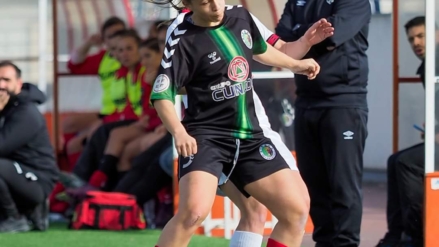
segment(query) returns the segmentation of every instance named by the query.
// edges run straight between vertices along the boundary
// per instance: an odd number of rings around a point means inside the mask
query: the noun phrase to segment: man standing
[[[20,69],[12,62],[0,62],[0,217],[0,233],[9,232],[21,232],[30,230],[28,220],[32,221],[34,229],[43,230],[47,229],[48,215],[48,207],[46,200],[53,187],[58,175],[58,171],[44,118],[35,105],[45,102],[45,95],[34,85],[22,82]]]
[[[368,29],[371,16],[371,8],[368,0],[288,0],[275,33],[287,42],[298,40],[314,22],[325,17],[335,29],[334,35],[321,43],[313,46],[305,58],[313,58],[321,65],[321,71],[315,80],[310,81],[304,76],[296,75],[297,96],[295,114],[295,135],[298,166],[302,176],[308,187],[311,199],[311,208],[310,213],[315,227],[313,237],[317,247],[359,247],[362,210],[362,193],[361,188],[363,165],[363,154],[367,132],[368,107],[367,102],[368,60],[366,53],[368,46]]]
[[[420,247],[424,246],[423,217],[424,197],[425,157],[425,144],[423,142],[392,154],[388,159],[387,168],[387,219],[388,231],[376,247]],[[417,73],[421,78],[425,86],[425,54],[426,50],[425,43],[425,16],[419,16],[410,20],[404,25],[408,40],[414,53],[422,62],[417,71]],[[435,170],[439,170],[439,130],[439,126],[436,124]],[[436,91],[436,119],[439,114],[439,105],[437,105],[439,97],[439,91]],[[436,74],[439,74],[439,64],[436,62]],[[439,58],[439,51],[438,46],[436,57]],[[437,30],[436,35],[439,39],[439,31]],[[438,38],[435,42],[439,42]]]

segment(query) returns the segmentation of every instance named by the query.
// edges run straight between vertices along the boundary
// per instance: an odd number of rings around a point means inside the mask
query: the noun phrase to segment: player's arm
[[[164,100],[155,100],[153,104],[162,121],[166,128],[173,136],[186,132],[185,128],[184,127],[181,123],[179,118],[177,115],[173,102],[172,101],[163,99]]]
[[[320,69],[319,65],[315,61],[311,59],[305,60],[297,60],[290,57],[283,53],[268,45],[267,46],[266,52],[260,54],[254,55],[253,59],[266,65],[288,69],[295,73],[308,75],[310,79],[313,79],[318,73]]]
[[[178,116],[174,106],[175,98],[180,89],[184,87],[189,80],[189,72],[190,70],[186,54],[178,44],[171,46],[167,45],[165,48],[165,54],[162,60],[158,75],[154,83],[153,90],[151,96],[151,102],[155,108],[162,122],[166,128],[173,136],[175,140],[175,145],[177,150],[180,155],[185,156],[196,154],[197,150],[197,145],[195,139],[188,135]],[[179,42],[182,42],[181,37]],[[169,54],[173,54],[170,57]]]
[[[262,37],[267,43],[275,48],[280,51],[295,59],[300,59],[304,57],[307,53],[310,50],[311,46],[309,42],[305,42],[302,38],[297,41],[291,42],[286,42],[280,39],[280,37],[268,29],[257,17],[250,13],[250,15],[259,32]]]
[[[260,32],[258,27],[250,13],[245,10],[248,15],[248,19],[250,26],[250,33],[254,42],[252,47],[254,60],[269,66],[279,67],[288,69],[295,73],[307,75],[312,80],[318,73],[320,69],[319,65],[315,61],[311,59],[305,60],[300,61],[292,58],[283,53],[266,43],[263,37]]]

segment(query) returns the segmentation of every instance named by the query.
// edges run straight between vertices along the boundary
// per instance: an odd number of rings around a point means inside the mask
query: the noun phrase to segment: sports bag
[[[137,204],[134,196],[128,194],[108,192],[94,191],[87,193],[86,199],[77,205],[72,219],[71,228],[76,229],[91,229],[112,230],[121,231],[119,230],[138,229],[144,229],[146,225],[143,213]]]

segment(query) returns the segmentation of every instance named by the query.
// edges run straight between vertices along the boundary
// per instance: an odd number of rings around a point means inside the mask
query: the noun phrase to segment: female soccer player
[[[230,241],[230,247],[237,247],[260,246],[262,244],[267,212],[265,207],[252,197],[246,198],[230,181],[219,185],[222,191],[221,195],[227,195],[239,209],[241,213],[241,217],[238,225],[234,232]],[[302,38],[297,41],[287,43],[283,41],[276,35],[264,26],[256,17],[252,16],[262,36],[269,44],[293,58],[300,59],[310,50],[311,46],[319,43],[333,35],[334,28],[328,23],[326,19],[322,19],[313,24],[307,31]],[[171,23],[160,25],[159,38],[160,36],[164,47],[166,40],[166,30]],[[230,8],[226,7],[225,13],[236,11],[238,8]],[[171,33],[177,28],[175,22],[168,31]],[[183,96],[185,103],[187,102],[187,96]],[[188,12],[183,9],[182,15]],[[294,159],[291,155],[290,160]],[[172,169],[172,167],[167,169]]]
[[[298,173],[290,153],[270,127],[259,99],[252,89],[251,66],[249,62],[253,57],[259,61],[272,66],[288,68],[296,73],[305,74],[312,80],[319,72],[319,65],[312,59],[297,61],[267,45],[258,30],[250,14],[244,8],[234,7],[239,10],[225,14],[224,0],[192,0],[183,2],[193,12],[175,20],[176,27],[168,39],[158,77],[155,83],[151,99],[168,130],[174,136],[177,149],[180,155],[180,196],[179,211],[165,228],[157,246],[164,247],[187,246],[191,236],[210,211],[220,175],[224,172],[242,193],[252,196],[266,206],[280,222],[274,228],[268,247],[289,246],[300,246],[309,208],[309,199],[306,188]],[[172,103],[176,93],[182,87],[186,88],[189,100],[185,118],[182,125],[178,119]]]

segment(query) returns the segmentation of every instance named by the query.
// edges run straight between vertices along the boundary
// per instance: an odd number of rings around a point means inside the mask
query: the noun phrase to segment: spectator
[[[424,201],[425,145],[423,142],[391,155],[388,160],[387,175],[388,179],[387,194],[387,219],[388,231],[382,240],[378,243],[377,247],[423,247],[423,207]],[[425,17],[419,16],[410,20],[405,24],[405,28],[408,40],[415,54],[422,62],[417,71],[421,78],[424,85],[425,83],[425,53],[426,49],[425,44]],[[435,165],[437,171],[439,168],[439,141],[438,126],[436,126],[436,146]],[[436,64],[436,74],[439,74],[439,64]],[[436,102],[439,102],[439,93],[436,93]],[[439,111],[439,105],[436,104],[436,111]],[[436,112],[436,119],[439,115],[439,112]],[[437,52],[439,52],[438,46]]]
[[[66,118],[63,122],[63,132],[66,134],[64,139],[70,139],[79,132],[81,134],[75,137],[76,141],[73,141],[69,147],[69,152],[73,153],[81,150],[83,141],[88,137],[90,137],[93,132],[101,123],[101,117],[112,114],[116,109],[111,96],[112,91],[111,87],[115,72],[120,68],[120,64],[106,49],[110,46],[109,41],[110,37],[119,30],[124,30],[126,27],[125,23],[117,17],[111,17],[104,22],[100,34],[92,35],[82,46],[72,52],[71,57],[68,63],[68,67],[71,72],[75,74],[94,75],[98,75],[101,81],[102,93],[102,107],[99,113],[83,113]],[[92,47],[102,47],[103,44],[103,48],[96,54],[88,56]]]
[[[297,91],[294,126],[295,144],[299,171],[308,187],[311,199],[310,215],[315,226],[313,236],[316,246],[358,246],[360,241],[360,232],[362,213],[362,196],[361,187],[363,163],[363,154],[367,132],[368,107],[367,102],[368,60],[366,53],[368,46],[367,40],[371,11],[369,0],[339,0],[334,1],[320,0],[312,1],[288,0],[275,32],[285,41],[298,41],[312,24],[324,17],[334,26],[334,35],[313,47],[304,58],[313,58],[321,65],[321,71],[315,80],[309,81],[305,76],[297,75],[295,79]]]
[[[115,189],[116,192],[120,192],[135,195],[138,203],[141,207],[147,202],[159,194],[160,190],[172,185],[172,173],[168,174],[165,169],[172,167],[173,161],[173,157],[165,157],[167,150],[172,149],[172,137],[167,131],[163,124],[162,127],[156,129],[161,138],[150,147],[151,148],[146,149],[132,161],[132,169],[128,171],[124,177],[120,180]],[[173,208],[172,199],[165,200],[164,198],[159,198],[158,213],[156,219],[156,223],[157,227],[163,227],[173,215]]]
[[[149,30],[148,34],[148,38],[157,38],[159,24],[160,25],[163,21],[160,20],[158,21],[153,22]]]
[[[45,102],[45,95],[35,86],[28,83],[22,83],[21,70],[11,62],[3,61],[0,65],[0,217],[0,232],[22,232],[31,230],[28,220],[32,222],[34,229],[41,230],[47,229],[48,206],[46,201],[57,179],[58,173],[53,152],[44,118],[35,105]]]
[[[153,81],[154,82],[157,75],[157,71],[159,67],[161,62],[162,54],[159,48],[159,44],[157,38],[151,38],[142,42],[139,49],[140,55],[140,61],[143,67],[147,69],[144,75],[143,81],[152,86]],[[141,153],[147,149],[157,141],[162,138],[164,134],[163,131],[155,131],[144,135],[140,135],[125,146],[122,154],[119,161],[118,170],[121,172],[128,171],[131,167],[131,162],[133,158]],[[166,132],[166,129],[163,130]]]
[[[75,166],[73,173],[78,176],[81,180],[87,181],[91,178],[92,174],[96,171],[102,159],[109,136],[112,131],[113,130],[123,126],[127,126],[134,123],[136,121],[130,117],[131,120],[127,120],[126,121],[127,117],[123,117],[125,120],[106,124],[100,127],[96,132],[90,139],[91,143],[87,143],[84,150]],[[114,53],[117,58],[117,51],[116,53],[117,43],[116,45],[119,36],[124,34],[126,31],[119,31],[114,34],[110,39],[111,46],[116,48],[114,48]],[[66,177],[62,176],[63,184],[71,186],[71,182],[68,182],[73,179],[65,173]],[[115,112],[114,115],[107,116],[107,118],[121,119],[121,112]],[[159,35],[162,35],[163,31],[163,28],[160,28]],[[145,76],[144,80],[147,80],[146,76],[149,76],[149,71]],[[164,32],[166,36],[166,27]],[[130,107],[129,103],[126,107]]]
[[[164,51],[166,42],[166,35],[169,25],[165,24],[167,23],[161,23],[163,24],[159,25],[157,33],[157,37],[159,44],[161,52],[162,51]]]
[[[149,106],[149,96],[152,90],[152,82],[145,82],[145,74],[146,68],[141,65],[139,49],[141,39],[134,30],[128,30],[119,36],[119,42],[117,52],[123,66],[117,73],[116,77],[119,79],[113,83],[118,84],[112,87],[120,86],[124,87],[127,84],[126,93],[122,95],[117,108],[123,108],[125,119],[139,119],[135,123],[112,130],[104,152],[104,156],[99,166],[90,179],[89,185],[79,188],[71,189],[67,192],[74,197],[81,198],[89,191],[101,188],[105,182],[110,181],[111,176],[116,173],[115,171],[120,158],[128,144],[138,138],[147,134],[155,129],[161,123],[156,111]],[[123,171],[119,170],[118,176],[122,176],[127,171]],[[106,184],[107,190],[113,187],[111,184]],[[150,136],[156,134],[151,132]],[[137,155],[140,150],[136,150]]]

